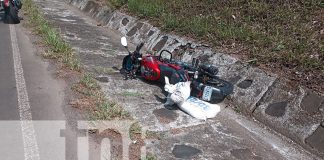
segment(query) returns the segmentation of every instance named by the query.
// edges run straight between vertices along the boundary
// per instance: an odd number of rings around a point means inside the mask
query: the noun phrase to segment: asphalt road
[[[17,93],[14,69],[10,35],[9,25],[5,24],[1,21],[0,24],[0,70],[0,127],[2,132],[0,132],[0,159],[23,159],[24,153],[23,147],[22,136],[20,126],[16,121],[20,119],[18,109]],[[17,154],[12,154],[14,149]],[[4,13],[0,13],[0,17],[2,17]]]
[[[21,23],[16,25],[3,23],[1,19],[0,24],[0,119],[0,160],[35,160],[44,159],[48,160],[69,159],[73,160],[78,158],[77,137],[79,133],[76,129],[77,120],[83,118],[80,114],[69,107],[66,98],[66,85],[64,81],[55,77],[55,70],[51,64],[43,60],[40,56],[36,55],[39,51],[32,43],[31,36],[26,33],[30,32],[24,28]],[[4,12],[0,12],[1,18]]]
[[[0,98],[1,96],[0,105],[0,119],[3,120],[19,120],[19,115],[17,107],[18,104],[17,99],[16,85],[14,71],[13,58],[12,53],[9,25],[5,24],[1,22],[0,25],[0,49],[0,74],[1,72],[0,81]],[[2,13],[0,16],[3,17]]]

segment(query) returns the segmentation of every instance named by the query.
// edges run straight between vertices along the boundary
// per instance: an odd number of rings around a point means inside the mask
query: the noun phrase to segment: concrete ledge
[[[257,107],[253,115],[258,120],[269,126],[279,132],[292,139],[296,142],[305,147],[319,154],[323,155],[324,151],[318,144],[312,145],[308,145],[314,142],[312,136],[317,129],[319,133],[322,132],[320,125],[323,120],[320,111],[313,108],[319,109],[319,105],[323,102],[323,97],[318,96],[311,98],[309,96],[309,91],[302,88],[292,89],[285,83],[281,82],[277,82],[265,95],[263,99],[259,102]],[[320,136],[315,134],[317,141],[324,141],[324,135]],[[309,111],[312,107],[315,112],[309,113]]]
[[[90,0],[66,0],[72,5],[78,8],[102,24],[103,26],[111,28],[119,32],[135,44],[141,42],[145,42],[145,46],[148,50],[156,53],[162,49],[166,49],[174,53],[177,58],[187,62],[194,58],[199,58],[206,62],[210,63],[219,67],[219,76],[232,82],[235,86],[234,93],[230,96],[234,103],[244,114],[253,116],[258,120],[282,134],[290,138],[309,150],[321,156],[324,156],[324,131],[323,127],[324,117],[324,96],[312,92],[301,87],[295,88],[289,87],[288,83],[281,79],[278,79],[276,75],[267,73],[264,71],[250,66],[241,62],[235,58],[225,54],[215,52],[211,48],[207,46],[186,38],[164,33],[147,22],[140,21],[136,18],[127,15],[113,10],[94,1]],[[173,125],[160,126],[160,131]],[[152,114],[156,113],[165,112],[152,110]],[[182,120],[178,118],[180,124]],[[150,126],[155,124],[147,124]]]

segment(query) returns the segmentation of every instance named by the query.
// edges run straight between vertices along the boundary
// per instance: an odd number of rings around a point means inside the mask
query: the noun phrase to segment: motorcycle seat
[[[181,66],[180,66],[176,64],[164,63],[160,63],[159,65],[172,68],[172,69],[177,70],[181,70],[182,69]]]

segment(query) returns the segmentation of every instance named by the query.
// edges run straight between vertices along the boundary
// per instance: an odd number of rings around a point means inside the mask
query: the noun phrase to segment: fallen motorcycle
[[[144,56],[140,53],[140,51],[144,44],[142,43],[137,46],[134,52],[130,52],[127,47],[127,42],[125,37],[123,37],[122,40],[122,44],[127,50],[129,54],[125,57],[124,56],[122,68],[126,71],[125,78],[126,79],[131,79],[135,78],[136,75],[140,75],[145,79],[151,81],[158,81],[164,84],[164,78],[165,76],[169,77],[171,85],[172,84],[174,84],[178,82],[188,81],[190,79],[189,78],[184,69],[180,66],[176,64],[168,63],[161,58],[161,56],[163,52],[161,52],[160,56],[156,56],[149,54],[148,54]]]
[[[222,101],[225,97],[233,92],[233,85],[226,81],[221,79],[217,76],[218,70],[215,66],[209,65],[199,65],[200,61],[197,59],[193,59],[192,64],[185,63],[181,61],[177,61],[172,58],[172,53],[167,50],[162,50],[158,56],[148,54],[144,56],[140,53],[141,48],[143,47],[144,43],[139,44],[136,48],[134,52],[130,52],[127,46],[127,41],[125,37],[122,37],[121,40],[122,45],[126,48],[129,54],[124,57],[122,67],[125,72],[125,79],[132,79],[139,75],[145,79],[151,81],[158,81],[165,85],[165,76],[170,80],[170,84],[175,84],[181,82],[192,81],[191,86],[191,95],[199,98],[205,101],[212,103],[218,103]]]

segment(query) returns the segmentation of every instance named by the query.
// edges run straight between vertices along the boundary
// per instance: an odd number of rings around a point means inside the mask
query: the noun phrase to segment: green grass
[[[150,153],[148,153],[145,158],[141,158],[141,160],[157,160],[157,158],[154,154]]]
[[[144,96],[144,94],[137,92],[124,91],[123,93],[122,91],[122,96],[133,97],[140,97]]]
[[[95,108],[93,110],[90,114],[89,118],[92,120],[109,120],[118,118],[122,119],[125,118],[129,118],[129,113],[125,112],[117,103],[109,101],[105,98],[104,93],[100,89],[100,87],[97,83],[92,74],[88,73],[83,73],[81,69],[81,63],[76,57],[73,52],[72,47],[66,42],[62,39],[60,33],[53,27],[49,23],[44,17],[32,0],[24,0],[24,10],[27,15],[28,19],[28,23],[42,39],[43,43],[50,49],[42,55],[46,58],[57,59],[68,67],[72,70],[80,71],[82,74],[79,83],[72,86],[72,89],[77,92],[82,94],[84,99],[87,99],[89,105],[93,104]],[[110,70],[103,68],[98,69],[103,72],[110,72]]]
[[[117,103],[111,102],[106,101],[108,100],[103,100],[105,101],[101,102],[97,105],[97,109],[91,114],[90,119],[91,120],[95,121],[98,120],[107,120],[118,119],[122,119],[129,118],[129,113],[123,110],[121,106],[120,107]]]
[[[80,81],[80,83],[86,87],[87,88],[91,90],[96,89],[100,88],[99,87],[99,86],[96,81],[91,74],[87,73],[86,73],[82,75]]]
[[[142,129],[139,123],[137,122],[135,123],[133,123],[130,128],[129,133],[130,139],[133,140],[137,137],[134,136],[137,134],[141,134],[142,130]]]
[[[80,71],[81,63],[76,58],[73,53],[71,46],[62,39],[58,31],[50,25],[46,19],[42,15],[39,10],[34,4],[31,0],[24,0],[24,6],[25,10],[28,15],[29,19],[29,24],[33,26],[37,34],[41,36],[44,42],[50,49],[50,50],[42,55],[47,58],[58,59],[65,64],[71,69]],[[88,73],[84,73],[80,78],[79,83],[72,86],[72,89],[76,91],[86,97],[88,104],[93,104],[96,106],[90,114],[89,119],[94,121],[99,120],[107,120],[129,118],[129,113],[124,111],[121,106],[114,102],[108,101],[100,90],[100,88],[92,74]],[[113,72],[111,70],[106,68],[101,67],[96,69],[100,72],[109,73]]]
[[[86,73],[81,76],[79,83],[73,86],[72,89],[85,96],[89,103],[89,104],[93,104],[95,106],[87,106],[89,107],[91,111],[89,117],[89,119],[93,121],[102,120],[123,119],[129,118],[130,116],[128,112],[124,111],[122,107],[115,102],[107,100],[107,99],[104,94],[100,89],[100,87],[97,82],[93,77],[93,75],[89,73]],[[90,108],[93,107],[95,108]]]
[[[81,66],[80,62],[76,57],[73,52],[73,50],[69,44],[64,41],[61,37],[59,32],[53,27],[49,24],[49,23],[44,17],[32,0],[24,0],[24,10],[27,14],[28,18],[28,24],[32,26],[37,34],[42,37],[43,41],[48,48],[49,46],[49,50],[45,53],[42,55],[46,58],[57,59],[60,61],[72,70],[80,71],[81,70]]]
[[[128,8],[131,12],[136,13],[140,16],[143,17],[154,17],[158,18],[163,11],[164,11],[163,4],[165,2],[161,1],[143,0],[128,0],[127,2]]]
[[[125,3],[126,5],[127,0],[107,0],[109,1],[105,1],[109,4],[107,5],[113,6],[118,9],[119,8],[123,6]]]
[[[163,139],[163,135],[164,136],[161,132],[151,131],[147,130],[145,133],[145,137],[149,139],[156,139],[160,140]]]
[[[105,97],[104,93],[100,90],[100,86],[97,83],[92,74],[86,73],[82,75],[78,84],[74,85],[73,89],[78,92],[86,96],[90,104],[94,104],[94,107],[90,114],[89,119],[94,121],[99,120],[103,120],[122,119],[129,118],[130,116],[128,112],[124,111],[122,107],[115,102],[107,100]]]
[[[164,22],[164,24],[163,28],[166,30],[172,31],[173,30],[177,30],[175,29],[180,28],[181,22],[182,21],[179,21],[175,15],[169,14],[164,14],[162,18],[163,18]]]
[[[320,32],[323,28],[324,22],[324,2],[320,0],[313,0],[297,1],[293,0],[281,1],[270,1],[262,0],[258,1],[250,0],[218,0],[220,1],[210,0],[199,1],[193,0],[130,0],[126,2],[123,0],[124,7],[130,12],[142,18],[150,19],[153,24],[161,27],[166,31],[171,31],[210,43],[217,49],[228,49],[243,55],[247,59],[254,59],[257,65],[263,64],[271,66],[274,64],[280,67],[285,67],[289,69],[296,69],[306,73],[310,70],[320,74],[324,75],[324,39]]]

